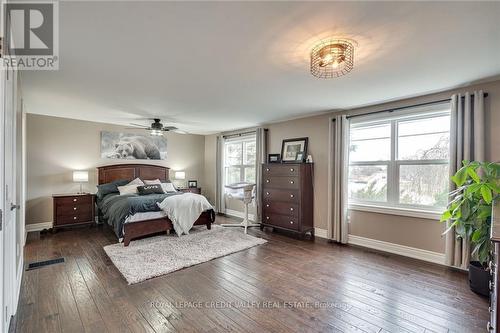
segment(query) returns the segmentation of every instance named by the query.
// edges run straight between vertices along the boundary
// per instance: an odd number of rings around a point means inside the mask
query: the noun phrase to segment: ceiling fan
[[[162,136],[164,131],[165,132],[173,132],[181,134],[189,134],[186,132],[181,130],[174,126],[164,126],[161,122],[161,120],[157,118],[153,118],[154,122],[148,127],[143,125],[132,123],[129,125],[136,126],[128,129],[143,129],[149,131],[152,136]]]

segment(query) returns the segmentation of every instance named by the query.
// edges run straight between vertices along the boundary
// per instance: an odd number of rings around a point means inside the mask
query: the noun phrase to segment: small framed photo
[[[269,154],[268,157],[268,163],[280,163],[281,161],[281,155],[279,154]]]
[[[296,157],[296,162],[303,163],[304,161],[304,156],[305,158],[304,152],[297,152]]]
[[[300,152],[302,160],[307,155],[308,137],[303,138],[287,139],[282,141],[282,150],[281,154],[283,163],[297,163],[298,159],[297,156]]]
[[[197,180],[189,180],[188,183],[188,187],[191,188],[196,188],[198,187],[197,182]]]

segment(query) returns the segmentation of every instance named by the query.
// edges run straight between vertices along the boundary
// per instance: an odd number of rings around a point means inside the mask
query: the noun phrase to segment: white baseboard
[[[445,257],[444,253],[440,253],[417,248],[376,240],[354,235],[348,235],[348,243],[351,244],[386,252],[400,255],[429,262],[445,265]]]
[[[241,212],[235,210],[227,209],[225,210],[225,214],[231,216],[240,218],[244,218],[244,214],[245,213]],[[255,217],[254,214],[250,214],[250,213],[248,214],[250,222],[251,221],[255,221]]]
[[[327,231],[326,229],[318,228],[314,228],[314,233],[315,237],[324,238],[328,238],[327,235]]]
[[[27,224],[25,227],[26,235],[28,232],[41,231],[45,229],[49,229],[52,228],[53,224],[52,222],[43,222],[45,223]]]

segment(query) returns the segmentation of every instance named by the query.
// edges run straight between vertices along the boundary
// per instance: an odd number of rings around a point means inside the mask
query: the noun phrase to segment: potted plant
[[[463,161],[463,167],[451,178],[458,188],[450,193],[451,200],[441,218],[441,222],[451,221],[450,227],[442,234],[450,232],[454,229],[457,236],[463,239],[469,239],[471,244],[471,260],[469,264],[469,281],[471,290],[488,297],[490,273],[487,265],[491,257],[491,249],[492,245],[490,240],[491,220],[493,202],[499,198],[500,182],[499,183],[500,170],[499,163],[481,162],[474,162]]]

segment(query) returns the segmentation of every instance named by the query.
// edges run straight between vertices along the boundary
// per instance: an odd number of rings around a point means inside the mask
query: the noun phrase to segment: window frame
[[[256,137],[255,133],[250,135],[247,135],[239,137],[226,139],[224,142],[223,167],[224,171],[223,176],[223,184],[227,186],[227,172],[228,168],[239,168],[240,172],[240,182],[245,182],[245,169],[253,167],[257,173],[257,167],[256,163],[250,164],[245,164],[245,143],[252,142],[256,143]],[[235,165],[227,165],[227,145],[234,144],[238,142],[241,146],[242,151],[241,164]]]
[[[446,102],[431,107],[419,108],[412,108],[407,110],[403,110],[396,115],[381,115],[362,117],[358,120],[351,120],[350,129],[383,124],[390,124],[391,131],[390,140],[390,160],[374,161],[362,161],[358,162],[348,161],[348,166],[386,166],[387,170],[387,190],[386,201],[364,200],[348,198],[348,205],[350,209],[365,211],[370,211],[385,212],[390,214],[414,216],[418,217],[433,218],[437,218],[444,207],[437,207],[426,205],[400,203],[400,172],[401,166],[408,165],[449,165],[449,159],[404,160],[398,160],[398,124],[405,121],[427,119],[445,116],[450,116],[451,112],[450,103]],[[350,135],[348,145],[351,145]],[[451,138],[451,125],[449,131]]]

